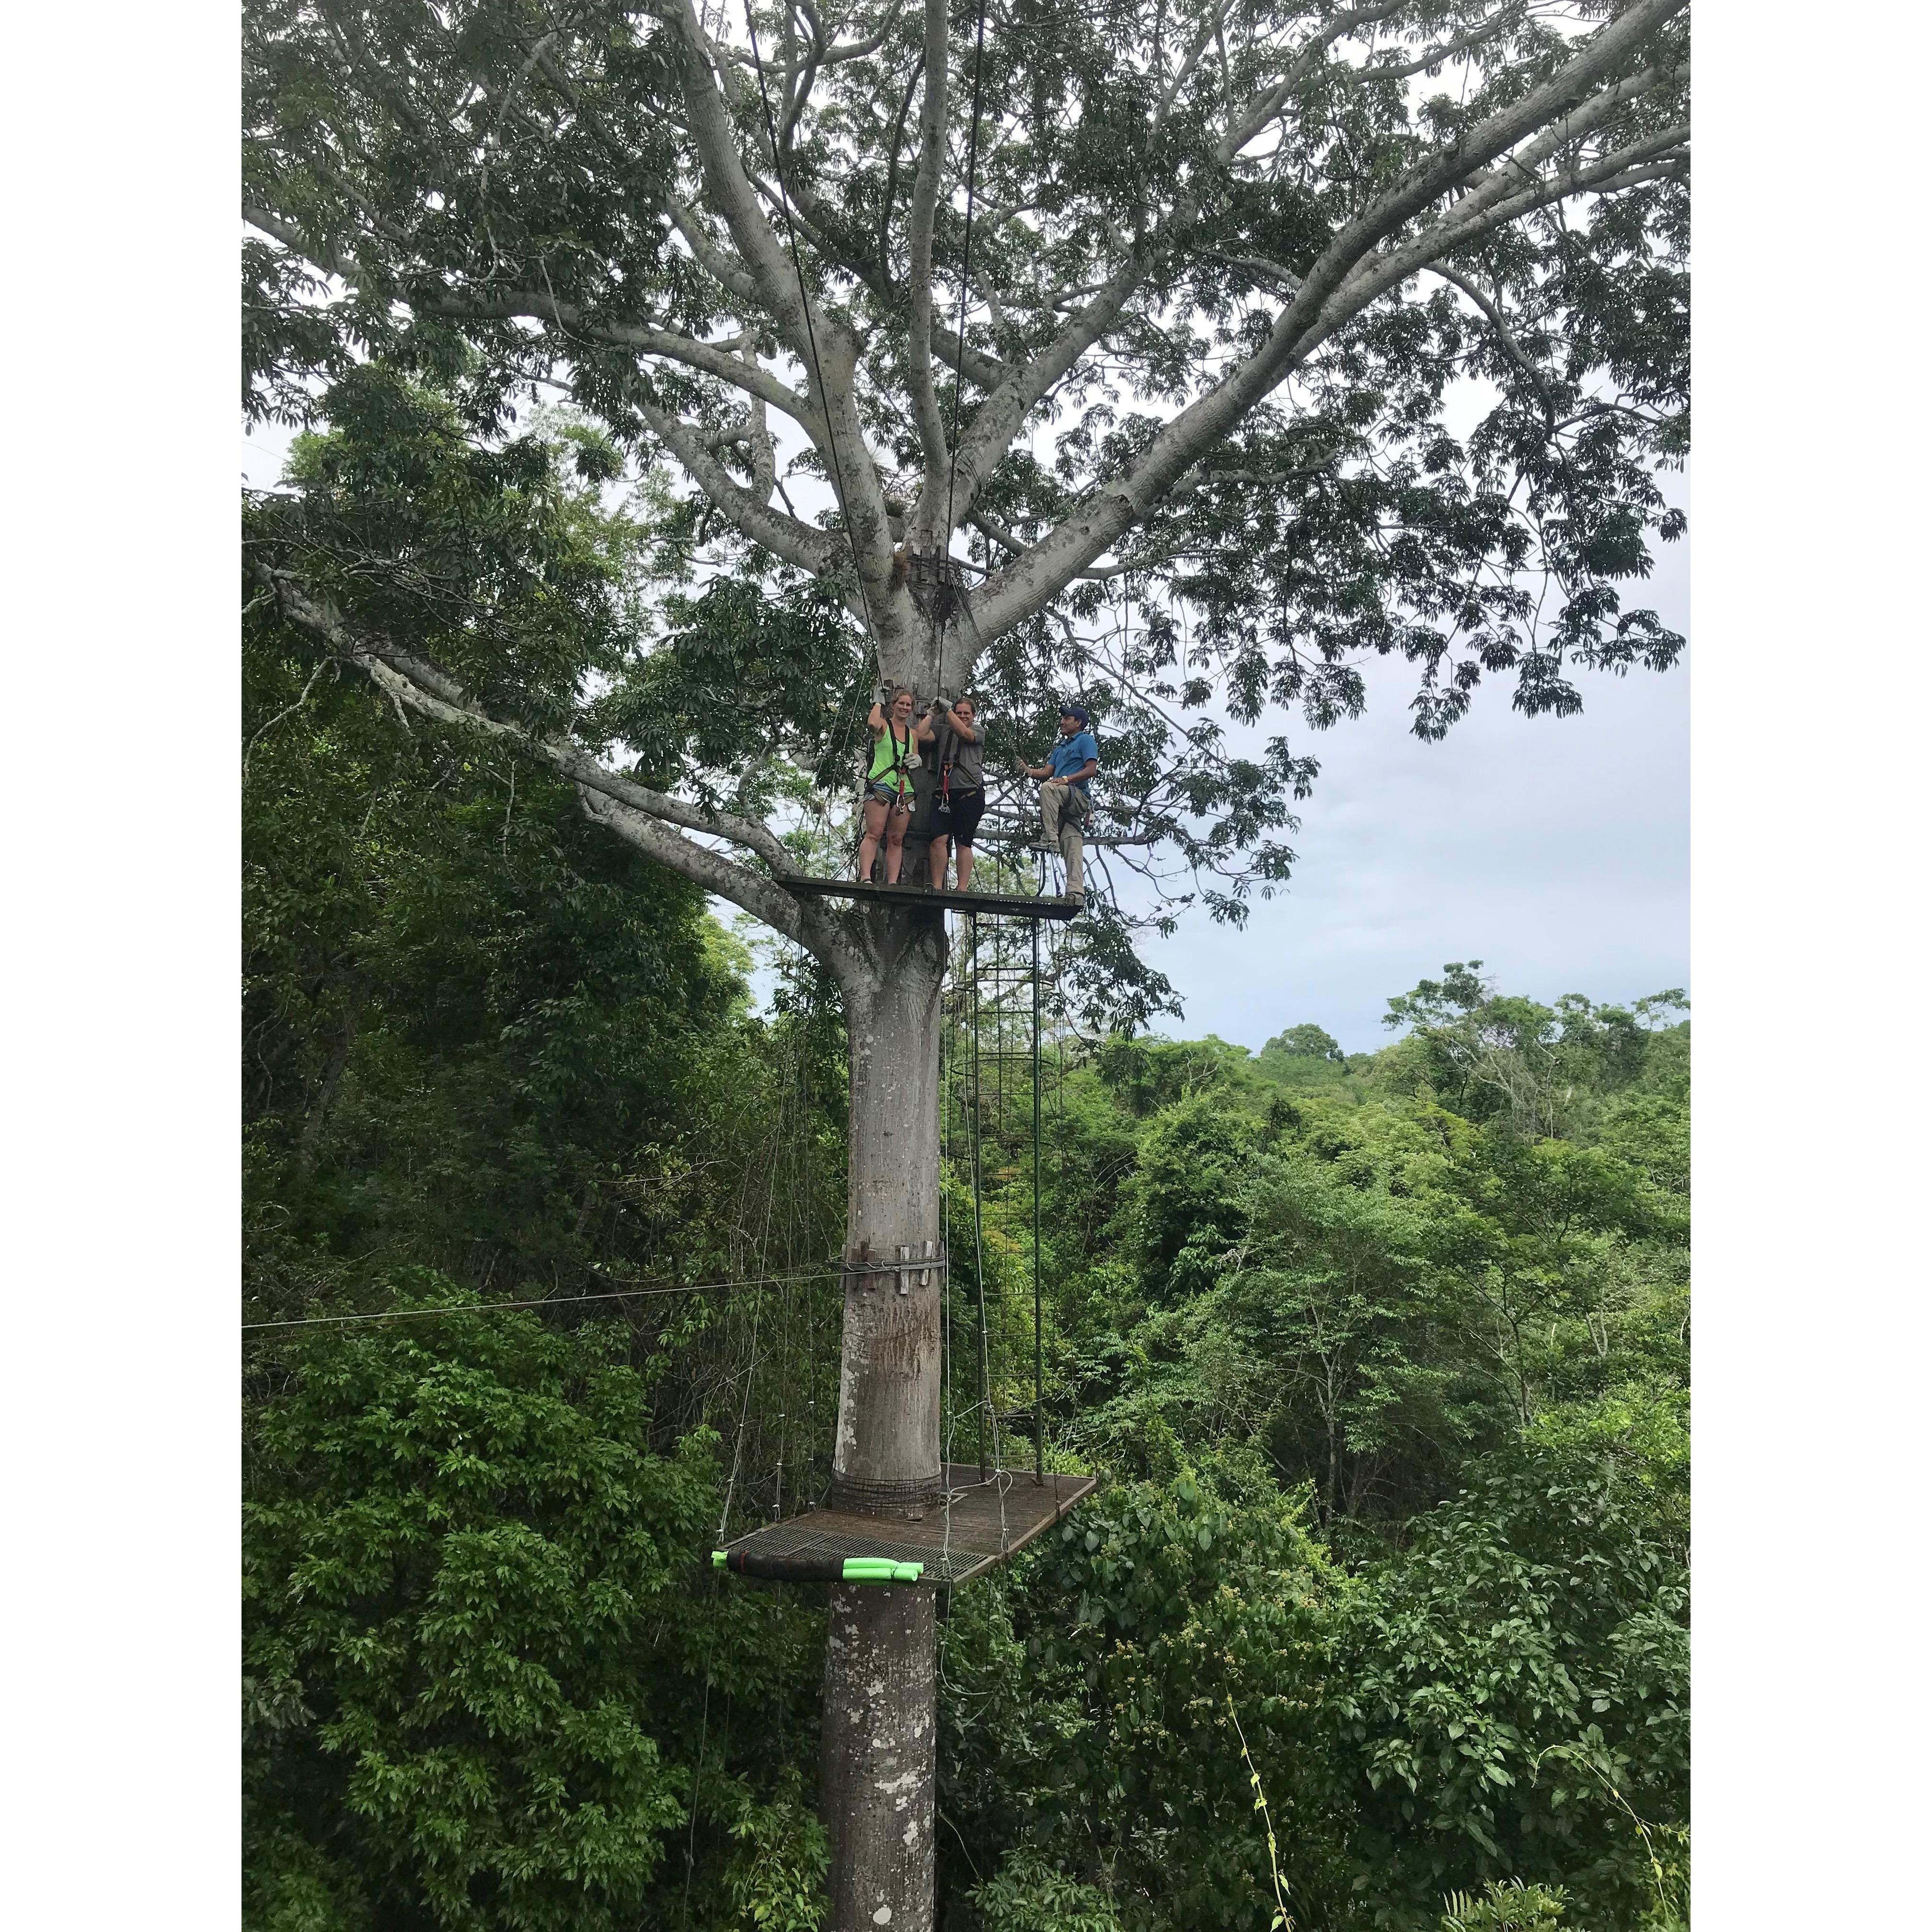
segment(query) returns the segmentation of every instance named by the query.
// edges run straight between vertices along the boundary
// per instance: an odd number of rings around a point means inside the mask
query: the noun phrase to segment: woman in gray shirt
[[[944,890],[949,849],[957,846],[957,890],[968,891],[973,870],[974,836],[984,808],[982,740],[977,724],[976,702],[971,696],[962,696],[953,704],[936,701],[929,721],[935,733],[932,755],[938,778],[930,802],[930,860],[932,887]]]

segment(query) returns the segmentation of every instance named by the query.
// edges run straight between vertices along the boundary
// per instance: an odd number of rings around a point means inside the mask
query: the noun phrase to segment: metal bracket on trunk
[[[898,1295],[908,1295],[914,1285],[923,1289],[932,1285],[935,1274],[944,1274],[949,1264],[944,1243],[928,1239],[918,1243],[919,1253],[914,1256],[911,1244],[896,1244],[892,1261],[874,1261],[871,1254],[869,1241],[861,1242],[857,1258],[843,1261],[842,1266],[846,1288],[863,1291],[890,1276]]]

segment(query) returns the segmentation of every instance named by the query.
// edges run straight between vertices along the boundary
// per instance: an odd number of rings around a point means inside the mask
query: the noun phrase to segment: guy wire
[[[615,1300],[648,1298],[745,1288],[761,1288],[774,1281],[808,1281],[831,1279],[843,1273],[842,1266],[790,1270],[781,1274],[680,1286],[627,1288],[571,1296],[547,1296],[514,1300],[440,1305],[418,1309],[400,1309],[287,1319],[246,1322],[239,1325],[243,1333],[430,1318],[445,1316],[479,1315]]]

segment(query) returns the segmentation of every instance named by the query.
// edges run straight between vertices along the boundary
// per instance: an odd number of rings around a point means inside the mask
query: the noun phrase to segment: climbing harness
[[[903,742],[888,718],[884,734],[876,741],[866,782],[868,796],[890,791],[895,795],[891,802],[904,802],[914,783],[909,774],[920,766],[920,755],[913,747],[914,726],[909,722]]]

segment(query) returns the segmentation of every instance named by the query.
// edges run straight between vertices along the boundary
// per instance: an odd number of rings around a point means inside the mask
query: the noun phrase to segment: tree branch
[[[1187,80],[1191,78],[1225,19],[1226,0],[1219,0],[1217,4],[1209,8],[1172,77],[1163,87],[1150,126],[1150,132],[1157,133],[1164,125]]]
[[[682,80],[688,128],[695,146],[711,200],[722,216],[751,276],[800,360],[811,372],[810,406],[801,419],[830,469],[868,612],[903,618],[911,606],[894,578],[890,535],[878,473],[866,445],[853,392],[859,347],[850,332],[813,304],[799,266],[768,222],[754,184],[739,154],[720,82],[729,62],[714,62],[712,49],[688,0],[660,0],[659,17],[668,20],[684,45]],[[782,161],[767,130],[760,125],[760,140],[782,185]]]
[[[1365,262],[1328,306],[1307,346],[1316,346],[1378,296],[1444,256],[1543,206],[1577,194],[1613,191],[1677,173],[1688,152],[1682,146],[1690,130],[1682,125],[1594,162],[1576,161],[1547,176],[1534,176],[1515,194],[1491,200],[1474,213],[1466,212],[1473,196],[1454,205],[1448,218],[1393,250]]]
[[[1143,249],[1137,242],[1124,264],[1047,350],[1004,378],[981,404],[954,460],[952,491],[956,519],[962,520],[976,502],[977,496],[1032,410],[1102,335],[1118,316],[1146,273],[1150,249]]]
[[[1301,47],[1280,79],[1251,96],[1216,145],[1216,157],[1224,166],[1233,160],[1276,116],[1298,83],[1329,46],[1360,26],[1378,22],[1400,11],[1402,0],[1379,0],[1379,3],[1352,9],[1337,16],[1322,26]]]
[[[937,505],[946,492],[949,452],[933,370],[932,345],[934,324],[933,254],[940,176],[945,157],[944,140],[948,90],[948,0],[925,0],[924,84],[921,110],[920,152],[908,220],[908,294],[910,314],[908,370],[912,411],[924,460],[925,478],[913,539],[914,548],[924,550],[944,547],[936,521]]]
[[[611,773],[561,735],[542,734],[519,722],[494,717],[441,668],[382,640],[356,634],[333,610],[310,597],[292,572],[270,570],[279,609],[288,620],[324,641],[334,656],[359,666],[394,702],[440,722],[479,730],[532,754],[579,788],[624,814],[621,821],[596,810],[657,861],[742,907],[824,958],[836,942],[782,886],[670,829],[680,827],[741,844],[766,861],[778,878],[800,876],[780,841],[767,827],[730,814],[712,813]]]
[[[903,0],[893,0],[876,32],[862,40],[838,44],[824,47],[814,57],[779,66],[767,62],[766,73],[779,75],[788,81],[808,65],[823,68],[844,63],[876,52],[898,20]],[[806,0],[802,9],[822,38],[822,28],[815,7]],[[748,69],[753,66],[749,54],[734,50],[730,56],[737,64]]]
[[[796,898],[712,851],[682,836],[651,815],[601,787],[580,779],[577,788],[587,813],[657,862],[740,906],[831,964],[842,962],[843,947]]]
[[[769,507],[769,490],[764,500],[736,483],[705,444],[702,432],[640,398],[637,404],[640,414],[706,495],[741,532],[785,561],[816,576],[836,568],[842,546],[834,536]]]
[[[868,282],[882,301],[890,302],[890,244],[892,213],[896,190],[904,130],[914,91],[924,70],[922,49],[907,78],[886,145],[886,168],[878,228],[876,280]]]
[[[1104,484],[1024,556],[986,582],[974,604],[974,620],[982,636],[994,636],[1033,614],[1099,556],[1336,326],[1400,276],[1375,275],[1375,287],[1331,317],[1330,302],[1382,241],[1469,175],[1546,128],[1531,152],[1574,140],[1580,119],[1590,125],[1642,87],[1616,86],[1568,116],[1562,109],[1634,57],[1647,38],[1688,0],[1634,0],[1547,81],[1446,146],[1420,160],[1329,242],[1253,356],[1164,426],[1125,476]],[[1435,247],[1402,272],[1412,274],[1430,254],[1447,251]],[[1538,200],[1564,191],[1539,188]],[[1451,211],[1452,218],[1467,206],[1467,196]]]
[[[1029,547],[1026,540],[1009,530],[982,512],[975,512],[967,520],[981,533],[1015,556],[1023,556]],[[1084,569],[1076,573],[1076,580],[1104,581],[1156,566],[1143,562]]]
[[[1428,264],[1428,271],[1460,290],[1489,320],[1503,350],[1510,361],[1540,392],[1546,392],[1544,379],[1514,337],[1500,308],[1472,279],[1437,261]]]
[[[668,216],[701,266],[741,301],[752,302],[758,300],[758,286],[748,268],[719,245],[704,227],[694,212],[674,196],[667,196],[664,206]]]
[[[1464,35],[1426,50],[1423,54],[1406,62],[1366,64],[1359,70],[1364,80],[1388,80],[1406,79],[1429,70],[1493,38],[1523,13],[1522,0],[1512,0],[1512,4],[1504,6],[1486,22]]]
[[[682,46],[682,84],[688,126],[712,203],[722,215],[759,296],[773,315],[800,361],[812,364],[814,334],[821,346],[832,334],[829,321],[807,312],[810,298],[779,237],[766,218],[754,186],[740,156],[706,37],[688,0],[664,0],[659,16],[668,21]]]
[[[1014,374],[1009,365],[984,356],[966,343],[962,333],[951,327],[935,326],[932,338],[933,350],[944,362],[983,391],[994,392]]]
[[[310,242],[301,230],[244,194],[240,208],[244,221],[325,272],[351,286],[360,286],[368,279],[367,273],[352,257],[342,255]]]
[[[548,321],[581,339],[663,358],[714,376],[807,424],[810,413],[807,401],[751,358],[674,331],[637,323],[602,323],[588,321],[574,304],[532,290],[516,290],[478,295],[452,294],[422,304],[428,312],[454,320],[506,320],[518,317]]]
[[[641,323],[592,322],[578,307],[544,291],[512,290],[409,298],[410,305],[423,313],[452,320],[502,320],[522,318],[548,322],[583,340],[673,361],[719,379],[806,423],[810,413],[805,400],[752,359],[676,332]],[[297,254],[352,286],[366,286],[372,278],[357,259],[323,248],[294,225],[251,200],[243,201],[243,218]]]
[[[488,297],[452,296],[420,302],[424,312],[470,320],[524,316],[548,321],[572,334],[674,360],[718,377],[746,392],[754,400],[755,434],[769,452],[770,438],[761,412],[768,402],[813,428],[807,404],[748,356],[740,357],[726,348],[638,324],[586,324],[574,306],[533,292],[515,291]],[[754,461],[754,481],[764,478],[762,495],[739,485],[718,460],[711,434],[641,399],[638,412],[698,488],[743,534],[786,561],[816,577],[836,567],[842,546],[826,532],[770,508],[772,458]],[[296,252],[347,281],[364,273],[352,258],[334,256],[309,243],[299,230],[253,203],[244,202],[244,218]]]

